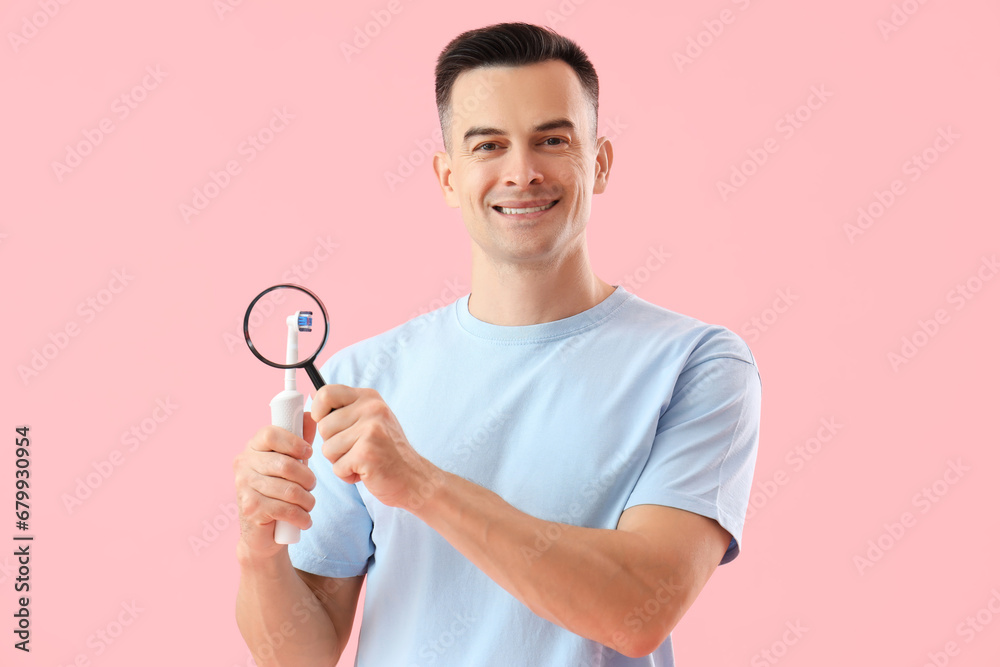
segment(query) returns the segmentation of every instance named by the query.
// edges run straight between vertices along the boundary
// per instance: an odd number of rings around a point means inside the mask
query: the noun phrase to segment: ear
[[[447,205],[452,208],[459,208],[458,194],[452,184],[452,177],[453,173],[450,165],[450,161],[447,153],[439,151],[434,153],[433,160],[433,168],[445,199]]]
[[[613,150],[611,142],[605,137],[599,137],[597,147],[597,153],[595,163],[595,180],[593,194],[600,194],[604,192],[607,186],[609,175],[613,160]]]

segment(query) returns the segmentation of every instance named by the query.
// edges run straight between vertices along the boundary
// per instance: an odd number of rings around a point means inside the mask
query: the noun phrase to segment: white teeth
[[[512,208],[498,207],[501,212],[505,214],[522,214],[535,212],[549,209],[556,204],[556,200],[546,205],[528,208]]]

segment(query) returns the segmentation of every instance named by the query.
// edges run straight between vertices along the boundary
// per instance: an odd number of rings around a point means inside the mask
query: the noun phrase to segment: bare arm
[[[240,559],[241,575],[236,607],[237,623],[256,663],[261,667],[334,667],[343,652],[351,632],[363,576],[341,579],[323,577],[298,570],[291,565],[286,552],[272,562],[253,563]]]
[[[634,506],[623,513],[617,529],[593,529],[542,520],[519,511],[493,492],[446,472],[440,484],[414,512],[485,573],[537,614],[575,633],[602,643],[630,657],[643,657],[659,647],[688,609],[720,562],[730,541],[730,534],[712,519],[672,507],[649,505]]]
[[[286,520],[304,529],[312,525],[308,514],[316,501],[308,489],[314,488],[316,480],[309,468],[297,459],[307,459],[309,443],[286,430],[269,426],[258,431],[234,462],[234,468],[242,535],[236,552],[241,574],[236,606],[236,619],[241,632],[257,664],[261,667],[333,667],[341,656],[350,635],[363,577],[330,578],[299,571],[291,565],[287,546],[274,543],[274,526],[277,519]],[[304,431],[311,439],[316,426],[307,416]]]

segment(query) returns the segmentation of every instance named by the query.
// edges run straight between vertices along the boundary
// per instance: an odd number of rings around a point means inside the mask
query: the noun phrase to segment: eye
[[[486,142],[486,143],[479,145],[475,150],[477,151],[482,149],[487,146],[496,146],[498,145],[494,142]],[[491,151],[486,151],[489,152],[493,152]]]
[[[562,142],[567,144],[568,146],[568,142],[564,139],[559,137],[550,137],[545,140],[545,142],[547,142],[554,140],[558,142]],[[558,145],[556,144],[549,144],[547,143],[547,145]]]

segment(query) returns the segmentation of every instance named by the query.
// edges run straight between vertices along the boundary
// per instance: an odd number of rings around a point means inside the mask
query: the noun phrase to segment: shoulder
[[[748,345],[739,335],[725,326],[704,321],[647,301],[631,293],[619,317],[623,335],[634,338],[634,342],[647,341],[662,353],[675,358],[684,356],[686,368],[717,358],[731,358],[741,360],[755,367],[756,362]]]

